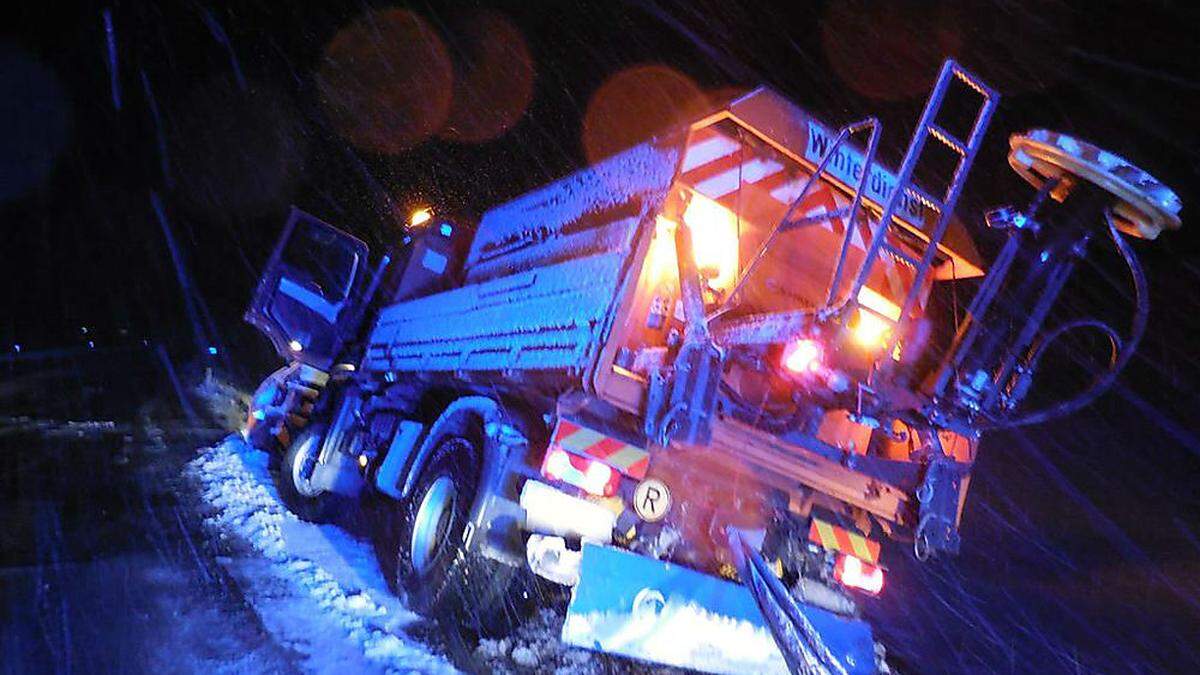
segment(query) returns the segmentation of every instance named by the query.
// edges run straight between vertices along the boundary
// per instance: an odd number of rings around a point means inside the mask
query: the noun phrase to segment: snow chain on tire
[[[470,505],[477,498],[479,454],[480,450],[477,444],[462,436],[445,436],[426,464],[409,503],[405,505],[405,524],[398,542],[396,575],[399,586],[406,591],[413,609],[428,616],[455,621],[463,629],[480,636],[504,630],[513,588],[519,570],[465,551],[462,545],[462,531],[456,525],[449,534],[448,547],[442,554],[450,556],[438,562],[423,574],[416,571],[412,562],[411,534],[417,508],[416,503],[431,482],[443,475],[451,475],[458,489],[470,492],[462,511],[464,516],[470,512]]]

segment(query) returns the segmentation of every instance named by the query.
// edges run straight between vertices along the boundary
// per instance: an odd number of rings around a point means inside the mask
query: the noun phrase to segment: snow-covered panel
[[[564,232],[537,245],[516,249],[504,255],[480,262],[470,269],[470,281],[475,282],[499,277],[519,271],[607,252],[629,251],[639,220],[639,216],[622,217],[579,232]]]
[[[788,673],[787,665],[750,592],[744,586],[696,572],[680,565],[653,559],[620,549],[585,543],[578,582],[574,590],[561,636],[565,643],[649,661],[713,673]]]
[[[431,348],[427,345],[411,344],[393,346],[385,358],[390,370],[401,371],[454,371],[461,370],[494,371],[512,369],[567,369],[581,364],[591,335],[591,331],[575,329],[549,329],[535,334],[519,335],[484,336],[467,340],[450,340]]]
[[[468,284],[600,251],[628,251],[638,225],[649,214],[657,209],[672,182],[679,159],[681,137],[666,143],[647,142],[629,149],[610,158],[488,211],[482,218],[466,263]]]
[[[599,348],[599,334],[605,324],[626,259],[623,253],[605,253],[528,271],[394,305],[384,310],[370,338],[364,368],[373,371],[430,371],[583,368]]]

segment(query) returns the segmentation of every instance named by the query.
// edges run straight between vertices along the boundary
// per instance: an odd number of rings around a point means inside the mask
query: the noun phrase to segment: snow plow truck
[[[1070,413],[1097,397],[1128,361],[1145,327],[1148,289],[1127,237],[1150,239],[1179,225],[1180,200],[1167,187],[1120,157],[1068,135],[1038,129],[1010,137],[1009,163],[1032,186],[1026,206],[992,209],[983,220],[1004,242],[986,266],[954,209],[1000,97],[988,85],[953,61],[945,62],[897,171],[875,160],[882,129],[874,118],[830,128],[767,87],[755,89],[704,116],[490,210],[474,224],[417,213],[403,241],[375,257],[354,237],[294,208],[245,314],[287,362],[256,391],[244,434],[258,447],[277,453],[279,493],[300,517],[318,521],[368,492],[393,503],[397,523],[382,563],[418,612],[476,622],[481,631],[507,605],[514,580],[530,573],[571,590],[561,637],[567,643],[648,661],[716,672],[870,673],[888,669],[861,606],[885,589],[886,553],[926,558],[958,550],[960,522],[981,434]],[[1047,325],[1062,287],[1089,249],[1108,241],[1128,266],[1136,300],[1131,326],[1121,332],[1093,318]],[[1111,367],[1076,396],[1032,410],[1023,404],[1043,355],[1057,337],[1075,330],[1099,330],[1112,341]],[[976,291],[962,316],[937,311],[935,298],[969,278]],[[972,114],[948,121],[940,112],[948,99]],[[937,153],[950,161],[926,171]]]

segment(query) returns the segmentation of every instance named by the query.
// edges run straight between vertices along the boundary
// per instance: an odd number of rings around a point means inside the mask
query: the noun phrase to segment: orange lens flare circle
[[[453,43],[457,57],[453,99],[444,128],[439,133],[440,137],[454,142],[479,143],[499,137],[516,124],[524,114],[532,98],[535,73],[534,62],[521,31],[501,13],[491,10],[476,10],[466,14],[452,26]]]
[[[383,154],[398,154],[427,139],[442,128],[450,112],[454,86],[453,68],[447,49],[435,30],[421,17],[410,11],[395,8],[371,11],[340,29],[326,47],[315,77],[323,111],[337,132],[360,149]]]
[[[695,82],[685,75],[667,66],[659,64],[643,64],[627,68],[615,74],[602,84],[590,98],[583,120],[582,141],[584,152],[589,162],[594,163],[645,140],[675,125],[697,118],[710,108],[709,99]]]
[[[930,17],[941,10],[915,2],[881,3],[866,0],[845,0],[829,4],[820,22],[821,45],[830,65],[843,84],[862,95],[881,100],[898,100],[925,94],[932,85],[944,57],[959,54],[962,42],[961,36]]]

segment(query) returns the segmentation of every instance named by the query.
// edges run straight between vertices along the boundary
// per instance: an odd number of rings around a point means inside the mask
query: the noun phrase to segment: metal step
[[[910,184],[904,187],[904,193],[916,199],[929,208],[941,214],[945,209],[945,204],[921,191]]]
[[[912,265],[915,271],[913,282],[903,302],[897,327],[893,332],[887,349],[880,353],[890,354],[906,333],[925,280],[936,258],[938,247],[952,219],[954,208],[999,98],[987,85],[952,60],[946,60],[914,132],[897,177],[897,188],[885,206],[878,223],[872,229],[872,238],[866,256],[850,293],[850,299],[855,298],[866,283],[882,250]],[[903,197],[915,198],[938,214],[921,252],[915,257],[899,250],[886,241],[888,229]],[[913,178],[930,136],[959,155],[952,177],[941,201],[927,195],[913,185]],[[964,142],[936,123],[947,92],[956,79],[980,95],[981,99],[968,139]],[[884,367],[892,362],[887,359]]]
[[[883,245],[884,250],[889,254],[897,258],[914,267],[914,268],[921,264],[921,260],[909,254],[890,243],[885,242]]]
[[[929,124],[928,129],[929,133],[936,139],[940,141],[961,156],[966,156],[968,149],[965,143],[959,140],[947,131],[936,124]]]

